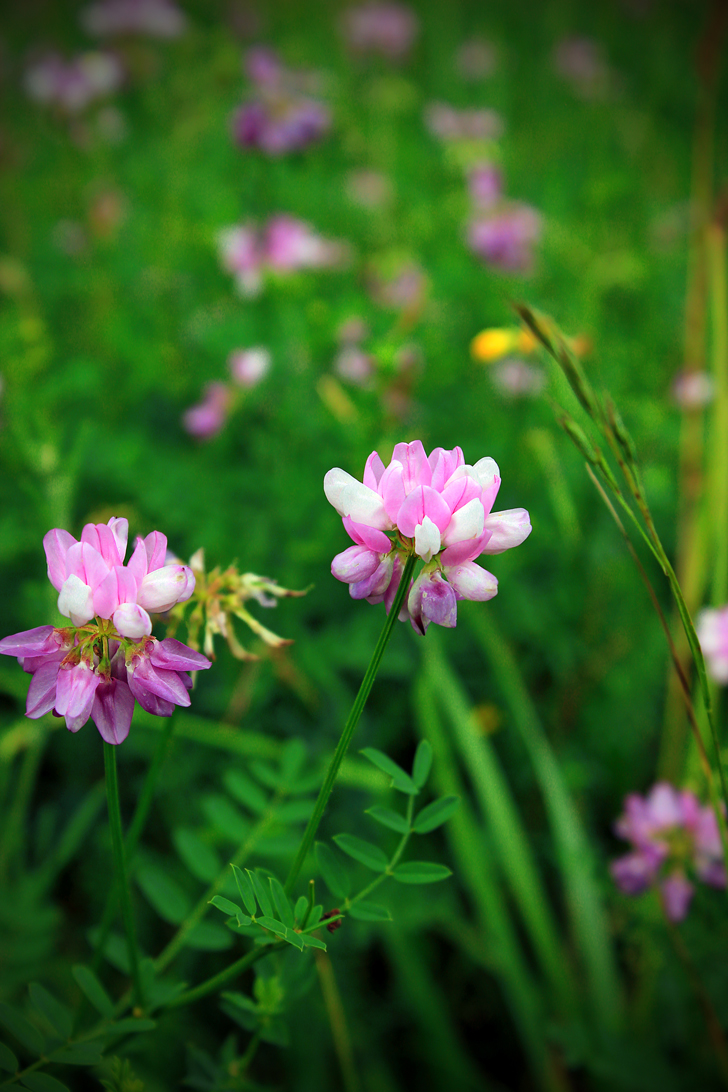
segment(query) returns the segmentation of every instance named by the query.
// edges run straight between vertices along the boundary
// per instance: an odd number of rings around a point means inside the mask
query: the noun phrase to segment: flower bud
[[[183,602],[190,598],[195,588],[195,577],[191,569],[185,565],[169,564],[147,574],[142,581],[137,598],[137,603],[147,611],[158,612],[166,611],[179,602]]]

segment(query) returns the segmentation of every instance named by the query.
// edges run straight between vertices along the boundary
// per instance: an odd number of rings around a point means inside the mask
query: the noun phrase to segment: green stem
[[[285,893],[290,894],[313,842],[331,793],[342,761],[347,751],[378,671],[386,647],[396,622],[418,558],[413,553],[407,559],[395,599],[389,612],[373,654],[330,764],[315,806],[285,884]]]
[[[286,946],[286,941],[281,941],[274,944],[261,946],[250,951],[244,956],[221,972],[190,990],[176,996],[164,1007],[168,1009],[177,1008],[191,1003],[222,987],[255,963],[259,959]]]
[[[412,822],[415,797],[410,795],[407,802],[406,818],[408,829],[404,833],[385,871],[378,876],[355,896],[345,901],[344,908],[346,911],[352,905],[364,898],[391,876],[396,865],[400,859],[412,834]]]
[[[110,829],[116,881],[120,897],[121,909],[126,936],[129,959],[136,1003],[142,1009],[144,1000],[139,969],[138,955],[125,857],[121,819],[115,746],[104,742],[104,756]]]

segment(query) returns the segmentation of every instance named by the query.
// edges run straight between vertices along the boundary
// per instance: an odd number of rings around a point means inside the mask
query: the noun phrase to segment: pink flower
[[[235,112],[232,122],[234,139],[243,147],[256,147],[272,156],[301,150],[324,137],[331,125],[330,110],[321,102],[305,93],[305,88],[314,81],[304,73],[298,73],[286,68],[273,51],[264,47],[257,47],[248,51],[245,60],[245,71],[256,87],[256,96],[246,102]]]
[[[341,263],[346,258],[346,247],[341,242],[324,238],[305,222],[286,214],[280,214],[269,219],[262,229],[250,224],[229,227],[219,233],[218,239],[221,261],[224,268],[235,275],[238,289],[242,295],[250,297],[258,295],[262,289],[264,273],[286,274],[305,269],[330,267]]]
[[[82,11],[81,16],[82,27],[90,34],[102,37],[129,34],[145,34],[152,37],[167,38],[177,37],[185,30],[187,23],[185,16],[172,0],[99,0]]]
[[[722,685],[728,684],[728,605],[718,609],[706,609],[700,612],[696,624],[696,632],[705,658],[708,672],[715,681]]]
[[[468,173],[468,188],[470,196],[476,206],[481,209],[487,209],[492,207],[501,199],[503,192],[503,181],[501,169],[491,163],[481,163],[473,166]]]
[[[230,390],[227,384],[219,382],[211,382],[204,387],[202,401],[186,410],[182,418],[183,427],[191,435],[200,440],[208,440],[213,438],[222,428],[227,418],[230,405]]]
[[[494,385],[508,398],[515,398],[534,397],[541,393],[547,382],[546,376],[543,370],[517,358],[507,358],[492,366],[490,370],[490,376]]]
[[[495,110],[489,108],[467,109],[459,109],[444,103],[433,103],[425,110],[425,123],[430,132],[439,139],[447,142],[458,141],[495,141],[503,134],[503,120]]]
[[[711,375],[703,371],[682,371],[676,375],[672,385],[671,392],[674,400],[680,408],[684,410],[701,409],[710,403],[714,396],[714,382]]]
[[[463,79],[470,80],[478,80],[486,77],[494,71],[497,63],[497,56],[495,48],[490,42],[480,39],[473,39],[464,43],[457,53],[456,62],[457,68]]]
[[[128,526],[126,519],[113,517],[107,524],[86,524],[79,543],[66,530],[54,529],[44,537],[49,579],[59,593],[58,608],[72,623],[66,627],[41,626],[0,640],[0,653],[17,656],[24,670],[32,675],[25,713],[34,720],[51,711],[65,718],[68,729],[76,733],[91,717],[105,740],[116,745],[125,739],[131,723],[135,696],[142,706],[162,715],[170,715],[173,703],[188,705],[189,671],[210,667],[209,660],[176,641],[155,641],[148,611],[161,612],[191,597],[196,582],[191,569],[176,562],[166,562],[167,538],[156,531],[138,540],[126,567],[123,563],[127,548]]]
[[[419,29],[417,17],[408,7],[395,3],[378,2],[374,1],[350,9],[342,18],[342,30],[347,43],[354,52],[378,54],[392,60],[402,59],[410,50]]]
[[[646,798],[634,793],[625,799],[624,811],[615,824],[615,833],[632,844],[633,851],[611,863],[610,871],[619,888],[628,895],[637,895],[657,884],[666,914],[671,921],[681,921],[686,915],[695,889],[685,873],[688,869],[701,881],[715,887],[726,887],[726,876],[721,841],[715,813],[711,807],[703,806],[690,791],[676,789],[665,781],[655,785]]]
[[[228,360],[228,366],[234,382],[243,387],[251,388],[257,385],[268,373],[271,363],[271,355],[267,349],[260,347],[244,350],[238,350],[232,353]]]
[[[388,600],[387,609],[391,607],[405,556],[415,554],[426,563],[407,595],[405,611],[417,631],[423,634],[430,622],[454,627],[457,599],[487,600],[497,594],[497,579],[473,563],[483,554],[497,554],[522,543],[532,529],[525,509],[491,512],[501,480],[496,462],[486,457],[473,466],[466,464],[461,449],[435,449],[428,457],[420,441],[397,444],[387,468],[375,451],[368,457],[362,483],[338,467],[328,472],[323,480],[326,497],[343,518],[344,527],[356,545],[333,559],[332,575],[350,585],[351,596],[375,603]]]
[[[468,231],[468,243],[475,254],[487,263],[507,272],[526,273],[531,270],[533,263],[533,248],[540,238],[542,227],[542,218],[533,208],[520,202],[506,205],[487,217],[477,218],[471,222]]]
[[[218,240],[221,262],[224,268],[235,276],[238,289],[243,296],[252,297],[260,292],[262,285],[262,268],[266,262],[258,232],[249,223],[224,229],[219,233]]]
[[[57,107],[67,114],[77,114],[95,100],[111,93],[120,87],[123,79],[123,72],[120,62],[113,54],[101,52],[88,52],[77,56],[66,62],[59,54],[50,54],[33,63],[25,73],[25,88],[29,96],[37,102]]]

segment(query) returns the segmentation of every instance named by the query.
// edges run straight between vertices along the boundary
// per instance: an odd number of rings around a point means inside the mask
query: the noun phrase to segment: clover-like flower
[[[438,447],[427,457],[421,441],[397,444],[387,468],[375,451],[366,462],[363,484],[338,467],[328,472],[323,480],[326,497],[343,518],[344,527],[355,545],[333,558],[332,575],[349,584],[351,597],[374,603],[384,602],[390,611],[407,555],[415,554],[426,563],[410,588],[400,617],[409,619],[417,632],[424,634],[430,622],[448,627],[456,626],[458,599],[485,601],[497,594],[497,579],[474,562],[483,554],[497,554],[522,543],[532,529],[525,509],[491,512],[501,481],[497,463],[485,457],[473,466],[466,464],[459,446],[450,451]]]
[[[175,640],[152,638],[150,613],[161,613],[192,596],[196,580],[190,567],[167,561],[167,537],[156,531],[138,540],[127,565],[123,564],[127,546],[128,520],[114,517],[106,524],[86,524],[79,541],[62,528],[49,531],[43,539],[51,584],[59,591],[58,611],[71,621],[66,627],[43,626],[6,637],[0,641],[0,653],[16,656],[24,670],[32,675],[25,713],[34,720],[51,711],[65,718],[67,728],[76,733],[91,717],[106,743],[121,744],[129,732],[135,700],[147,711],[169,717],[175,705],[189,706],[190,671],[209,668],[210,660]]]
[[[665,912],[669,920],[676,922],[685,919],[695,889],[688,876],[688,871],[705,884],[720,888],[726,886],[726,874],[716,814],[710,806],[702,806],[694,794],[686,790],[678,790],[668,783],[660,782],[654,786],[646,797],[631,793],[625,800],[624,811],[615,824],[616,834],[631,843],[634,850],[610,863],[610,871],[618,887],[626,894],[638,895],[654,885],[658,887]]]

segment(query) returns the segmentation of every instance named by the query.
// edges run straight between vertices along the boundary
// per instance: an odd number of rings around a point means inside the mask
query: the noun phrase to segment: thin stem
[[[104,757],[109,818],[116,882],[120,897],[122,917],[125,929],[130,966],[136,1002],[139,1007],[143,1009],[144,999],[140,976],[138,955],[126,865],[121,819],[115,746],[104,742]]]
[[[344,1007],[334,974],[330,959],[323,951],[315,950],[315,961],[322,993],[331,1029],[335,1049],[339,1063],[345,1092],[359,1092],[360,1086],[351,1043]]]
[[[418,558],[412,553],[407,559],[397,592],[357,695],[330,764],[315,806],[285,884],[285,893],[290,894],[312,844],[330,796],[342,761],[347,751],[378,671],[386,647],[396,622]]]
[[[365,897],[391,876],[396,865],[401,857],[412,834],[412,822],[415,797],[410,795],[407,802],[406,820],[408,828],[404,833],[385,871],[378,876],[355,896],[346,900],[344,906],[345,910]]]
[[[165,1007],[166,1009],[177,1008],[191,1003],[224,986],[261,958],[286,946],[286,941],[281,941],[274,944],[261,946],[250,951],[240,959],[221,972],[190,990],[176,996]]]
[[[703,1013],[707,1029],[724,1084],[728,1086],[728,1048],[721,1024],[712,1001],[705,988],[687,947],[677,927],[665,914],[665,920],[669,936],[678,957],[689,979]]]

